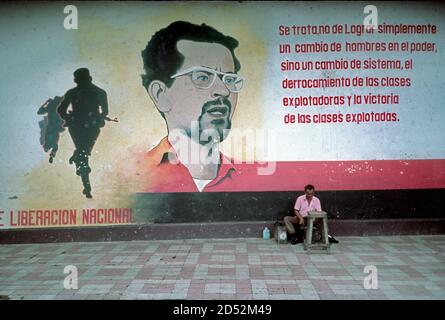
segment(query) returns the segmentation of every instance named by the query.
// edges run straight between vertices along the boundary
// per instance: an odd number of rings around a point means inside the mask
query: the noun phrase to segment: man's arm
[[[49,99],[45,101],[38,110],[37,113],[39,115],[43,115],[47,113],[47,110],[46,109],[48,104],[50,100]]]
[[[62,99],[58,107],[57,108],[57,112],[60,116],[62,119],[66,120],[67,116],[67,110],[70,103],[70,100],[67,92]]]
[[[300,213],[301,205],[301,201],[299,201],[300,199],[298,198],[295,204],[294,208],[294,212],[295,216],[299,218],[299,224],[302,225],[304,224],[304,220]]]
[[[315,206],[316,211],[322,211],[321,204],[320,200],[318,198],[317,200],[319,201],[316,201]]]
[[[101,113],[102,117],[104,117],[108,116],[109,110],[108,111],[108,106],[107,95],[105,91],[104,90],[102,95],[101,93],[101,99],[100,103],[101,109]]]
[[[295,209],[294,208],[294,213],[299,219],[299,224],[302,225],[304,224],[304,220],[302,216],[300,214],[299,210]]]
[[[43,115],[47,113],[46,108],[45,106],[42,106],[38,109],[37,114],[39,115]]]

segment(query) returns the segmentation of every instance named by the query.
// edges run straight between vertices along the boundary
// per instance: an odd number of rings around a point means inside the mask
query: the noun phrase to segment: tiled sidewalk
[[[244,300],[255,299],[445,299],[445,236],[399,236],[395,237],[339,237],[340,243],[332,246],[331,254],[305,254],[302,245],[279,245],[273,240],[267,241],[260,239],[230,239],[81,243],[36,244],[22,245],[0,245],[0,295],[6,295],[13,299],[240,299]],[[78,290],[67,290],[63,288],[64,267],[71,264],[78,268]],[[363,285],[365,265],[375,265],[378,270],[378,290],[366,290]]]

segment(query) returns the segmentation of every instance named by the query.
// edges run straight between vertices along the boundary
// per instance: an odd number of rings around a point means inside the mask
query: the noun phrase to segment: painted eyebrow
[[[235,73],[235,71],[222,71],[221,68],[219,68],[215,69],[207,66],[199,66],[202,67],[218,71],[225,73]]]

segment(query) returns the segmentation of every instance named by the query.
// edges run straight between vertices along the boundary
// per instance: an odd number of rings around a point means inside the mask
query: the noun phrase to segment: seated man
[[[284,220],[286,227],[290,235],[291,244],[295,244],[303,242],[304,234],[301,229],[302,227],[306,226],[307,222],[307,218],[308,212],[313,211],[322,211],[321,206],[320,200],[314,196],[314,186],[309,184],[304,187],[305,195],[302,195],[297,198],[294,208],[294,216],[286,216]],[[322,220],[317,218],[314,222],[314,229],[320,229]],[[330,243],[339,243],[333,236],[329,235],[328,234],[328,239]],[[298,231],[295,229],[294,224],[299,225]]]
[[[284,220],[286,227],[290,235],[291,244],[296,244],[303,241],[303,232],[300,230],[296,231],[294,225],[295,224],[301,228],[307,224],[307,216],[309,211],[322,211],[321,206],[320,200],[314,196],[314,186],[309,184],[304,187],[305,195],[302,195],[297,198],[294,208],[294,216],[286,216]],[[318,228],[320,221],[317,219],[313,225]]]

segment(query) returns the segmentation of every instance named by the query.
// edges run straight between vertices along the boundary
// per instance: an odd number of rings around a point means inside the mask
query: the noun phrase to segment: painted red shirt
[[[169,159],[177,160],[173,149],[166,136],[156,147],[139,157],[137,166],[138,168],[137,176],[140,181],[137,192],[148,192],[152,193],[171,192],[199,192],[195,183],[186,166],[178,161],[171,162]],[[204,187],[203,192],[219,192],[242,191],[249,190],[251,185],[255,186],[255,182],[257,174],[257,164],[237,164],[232,160],[221,154],[220,157],[221,161],[216,178]]]

